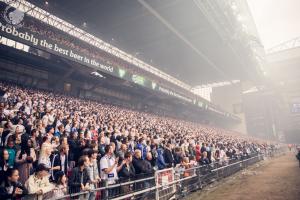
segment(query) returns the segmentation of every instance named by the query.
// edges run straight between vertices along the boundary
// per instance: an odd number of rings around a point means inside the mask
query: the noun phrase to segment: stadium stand
[[[214,117],[214,121],[221,123],[237,122],[239,119],[188,90],[128,62],[60,30],[29,15],[31,11],[38,11],[36,6],[24,14],[23,26],[18,29],[13,28],[1,18],[0,24],[1,32],[0,61],[0,93],[0,199],[90,199],[166,199],[176,198],[198,189],[218,179],[226,177],[259,161],[264,157],[280,151],[280,145],[272,142],[240,134],[205,121]],[[48,51],[32,41],[32,45],[14,35],[14,31],[25,35],[29,33],[34,37],[53,42],[55,51]],[[107,68],[105,72],[76,61],[84,59],[82,55],[86,55],[102,64]],[[112,67],[130,72],[130,80],[108,73]],[[141,76],[153,84],[146,88],[131,80],[136,76]],[[20,51],[17,45],[27,46],[26,52]],[[162,87],[161,91],[154,90],[157,83]],[[2,11],[7,8],[7,4],[0,4]],[[22,1],[16,6],[25,5],[27,1]],[[59,44],[67,49],[58,48]]]
[[[69,176],[69,183],[63,182],[64,186],[69,188],[72,193],[97,187],[99,183],[114,184],[121,180],[130,180],[152,176],[155,170],[160,170],[174,167],[184,162],[189,163],[191,159],[196,165],[205,165],[214,162],[225,162],[230,159],[248,155],[266,150],[268,146],[265,142],[238,135],[225,130],[185,121],[153,115],[97,102],[86,100],[51,92],[32,89],[10,84],[1,83],[1,90],[3,94],[1,98],[1,124],[4,128],[1,132],[1,144],[2,148],[1,159],[1,180],[5,180],[6,172],[12,168],[18,168],[20,175],[20,183],[27,185],[28,193],[38,195],[62,188],[58,184],[54,190],[50,189],[56,185],[48,182],[62,181],[60,171]],[[38,177],[50,186],[47,190],[37,185],[32,179]],[[50,170],[50,179],[43,176],[45,170]],[[118,191],[113,191],[108,195],[116,195]],[[55,179],[57,172],[59,176],[59,180]],[[84,179],[78,178],[79,173]]]

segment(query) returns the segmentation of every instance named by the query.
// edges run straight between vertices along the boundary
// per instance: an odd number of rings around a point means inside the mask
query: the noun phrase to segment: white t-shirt
[[[65,162],[66,156],[64,155],[60,155],[61,163],[61,171],[64,171],[65,167]]]
[[[100,173],[101,179],[109,181],[108,182],[108,184],[114,184],[117,179],[118,179],[117,171],[117,167],[116,164],[112,171],[108,174],[103,171],[103,170],[108,168],[114,165],[115,161],[115,159],[112,155],[112,157],[109,157],[106,155],[102,157],[100,161]]]

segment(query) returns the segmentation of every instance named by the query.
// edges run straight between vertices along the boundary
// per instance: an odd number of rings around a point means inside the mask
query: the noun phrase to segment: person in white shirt
[[[51,110],[48,116],[48,125],[52,125],[53,124],[55,119],[55,115],[54,110]]]
[[[31,175],[25,183],[25,187],[27,188],[29,195],[25,197],[27,198],[25,199],[32,200],[41,200],[43,199],[43,195],[47,195],[47,193],[53,190],[54,186],[49,181],[48,176],[48,172],[49,168],[43,164],[39,164],[36,169],[36,170],[35,174]]]
[[[117,169],[118,161],[118,157],[116,160],[115,157],[113,155],[113,148],[111,145],[107,145],[106,147],[105,145],[105,155],[101,158],[100,163],[100,175],[102,180],[107,181],[108,185],[113,184],[118,180]]]
[[[117,172],[119,172],[122,166],[121,164],[118,168],[118,162],[119,158],[115,158],[113,154],[114,153],[114,149],[112,145],[108,145],[106,146],[105,147],[105,155],[101,158],[100,163],[100,174],[103,185],[104,186],[114,184],[116,183],[118,179],[118,175]],[[108,194],[106,193],[102,194],[105,198],[107,194],[109,196],[114,196],[117,192],[114,188],[108,190]]]

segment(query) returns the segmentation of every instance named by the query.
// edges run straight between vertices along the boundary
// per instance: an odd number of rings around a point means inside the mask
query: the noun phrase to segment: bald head
[[[146,155],[147,160],[150,160],[148,161],[152,160],[152,156],[151,152],[148,152]]]

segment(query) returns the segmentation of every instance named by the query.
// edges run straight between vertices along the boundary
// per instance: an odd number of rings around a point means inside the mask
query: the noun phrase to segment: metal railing
[[[281,149],[271,149],[273,150],[268,150],[262,153],[258,153],[250,155],[240,156],[232,159],[219,161],[206,165],[204,165],[182,169],[180,165],[174,168],[170,168],[162,170],[156,171],[154,175],[137,180],[129,181],[112,185],[108,185],[104,182],[102,187],[101,187],[88,191],[70,194],[55,199],[88,199],[91,194],[95,195],[94,199],[116,200],[131,199],[148,199],[165,200],[182,198],[193,191],[199,190],[210,184],[232,175],[239,171],[244,169],[264,159],[277,156],[284,154],[285,151]]]

